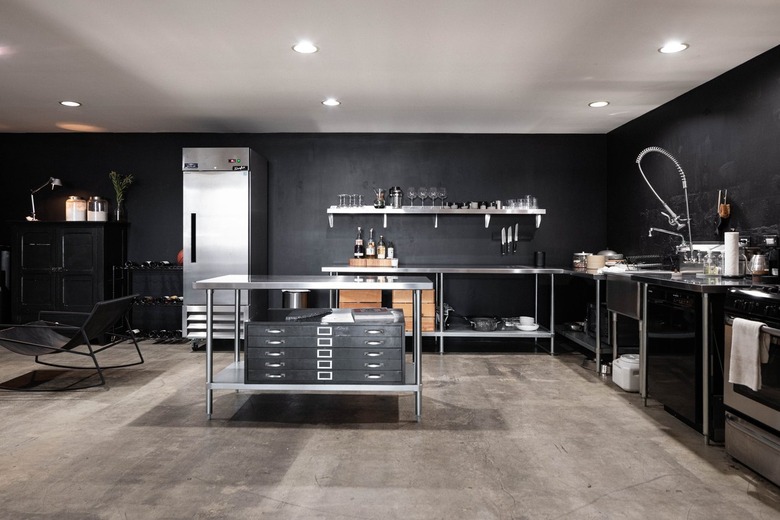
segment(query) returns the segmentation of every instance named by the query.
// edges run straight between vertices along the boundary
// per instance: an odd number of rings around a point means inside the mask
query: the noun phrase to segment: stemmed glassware
[[[413,206],[413,202],[414,200],[417,196],[417,191],[415,187],[409,187],[407,190],[407,195],[410,200],[410,205]]]
[[[444,201],[447,197],[447,188],[442,186],[437,188],[437,195],[439,199],[440,197],[442,207],[444,207]]]
[[[421,199],[421,205],[424,206],[424,202],[425,200],[428,196],[429,195],[427,187],[420,187],[418,191],[420,199]]]
[[[431,199],[432,203],[432,207],[435,206],[435,200],[438,196],[438,188],[434,186],[430,186],[432,187],[429,187],[429,198]]]

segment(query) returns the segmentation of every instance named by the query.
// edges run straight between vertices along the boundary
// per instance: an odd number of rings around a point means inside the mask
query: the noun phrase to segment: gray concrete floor
[[[205,356],[186,345],[157,345],[142,343],[147,362],[142,366],[108,371],[108,387],[71,392],[0,392],[0,518],[27,519],[395,519],[665,519],[780,519],[780,490],[726,455],[722,447],[706,446],[701,436],[663,411],[659,405],[643,408],[638,395],[624,392],[586,367],[581,354],[424,354],[423,420],[414,421],[412,395],[299,395],[216,392],[213,420],[206,419],[204,399]],[[32,370],[32,360],[0,349],[0,381]],[[215,365],[227,365],[233,354],[218,351]]]

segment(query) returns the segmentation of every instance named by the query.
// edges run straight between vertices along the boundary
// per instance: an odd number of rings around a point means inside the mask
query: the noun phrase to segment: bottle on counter
[[[368,242],[365,248],[365,256],[368,260],[368,258],[376,258],[376,246],[373,235],[373,228],[370,228]]]
[[[357,236],[355,240],[354,251],[353,257],[357,259],[363,259],[365,255],[365,250],[362,233],[362,228],[358,226]]]
[[[386,246],[383,235],[380,235],[380,236],[379,240],[377,244],[376,253],[377,259],[385,259],[386,257]]]
[[[387,247],[386,258],[391,259],[395,258],[395,250],[394,243],[390,241]]]

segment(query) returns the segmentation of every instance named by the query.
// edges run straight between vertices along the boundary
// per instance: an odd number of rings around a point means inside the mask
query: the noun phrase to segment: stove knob
[[[767,304],[766,312],[766,316],[769,317],[780,318],[780,306],[776,305],[770,305],[772,304],[768,305]]]
[[[738,310],[746,310],[747,303],[746,300],[740,299],[736,299],[734,302],[734,308]]]

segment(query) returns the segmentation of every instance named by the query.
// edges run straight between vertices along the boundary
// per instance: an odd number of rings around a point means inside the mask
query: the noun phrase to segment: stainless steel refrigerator
[[[230,274],[268,274],[268,167],[266,159],[248,148],[184,148],[182,155],[183,185],[183,229],[184,259],[183,266],[184,298],[182,316],[182,332],[185,337],[196,340],[205,338],[206,322],[206,291],[191,288],[194,281]],[[234,293],[227,291],[214,291],[214,337],[218,339],[235,339]],[[262,317],[267,309],[268,297],[264,294],[249,294],[242,290],[241,297],[242,323],[245,319]]]

